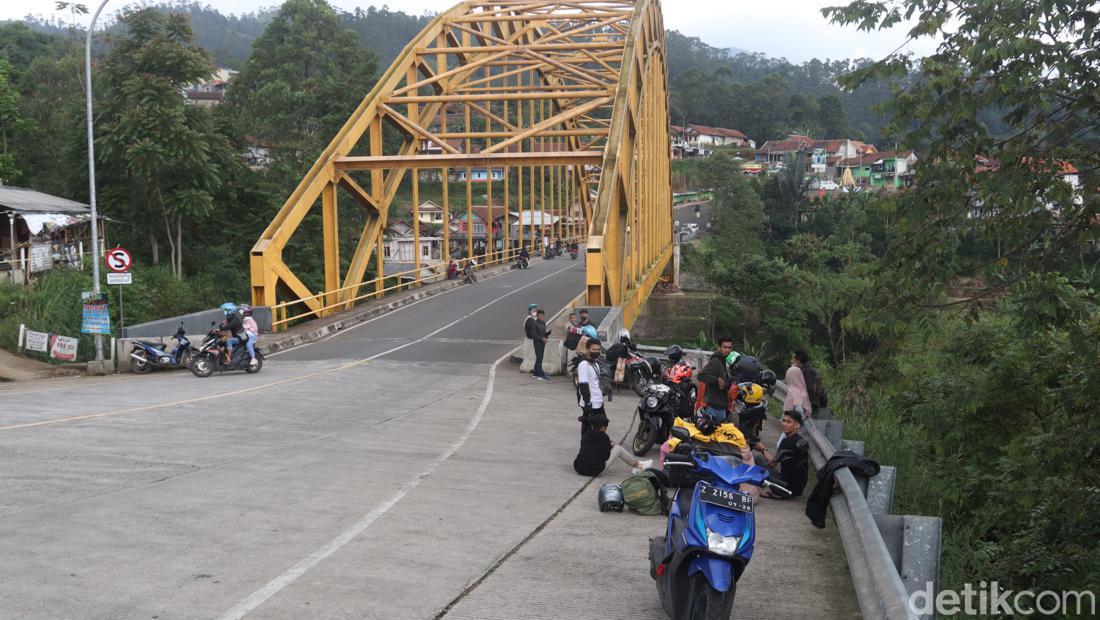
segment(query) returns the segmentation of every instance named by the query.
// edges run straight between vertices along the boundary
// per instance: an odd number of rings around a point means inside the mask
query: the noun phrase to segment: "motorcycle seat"
[[[160,348],[164,346],[163,343],[140,340],[136,342],[146,346],[157,348]]]

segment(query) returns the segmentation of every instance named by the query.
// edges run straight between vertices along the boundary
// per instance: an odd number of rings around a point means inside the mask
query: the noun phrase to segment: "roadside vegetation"
[[[1096,48],[1096,17],[1084,2],[1057,2],[1026,16],[983,16],[987,3],[962,2],[939,55],[922,61],[892,57],[847,79],[848,86],[878,76],[918,70],[923,77],[887,109],[903,142],[926,153],[913,189],[899,193],[842,195],[826,202],[809,203],[802,194],[777,191],[783,175],[755,181],[741,176],[737,162],[716,156],[705,161],[704,177],[715,190],[716,231],[685,256],[685,268],[708,276],[727,300],[717,318],[717,331],[733,332],[745,347],[762,348],[770,366],[784,369],[794,348],[809,348],[830,389],[830,400],[849,437],[865,440],[870,457],[900,468],[894,512],[937,515],[944,518],[942,588],[995,580],[1009,589],[1100,590],[1100,364],[1100,330],[1097,169],[1097,100],[1079,86],[1100,80],[1100,64],[1080,60]],[[833,13],[842,22],[879,24],[891,14],[875,2]],[[1003,110],[1001,121],[1014,130],[1005,139],[977,120],[988,109]],[[1064,161],[1082,170],[1082,189],[1073,193],[1060,175]],[[920,12],[920,27],[936,33],[944,22]],[[1049,30],[1061,33],[1051,45],[1029,45]]]

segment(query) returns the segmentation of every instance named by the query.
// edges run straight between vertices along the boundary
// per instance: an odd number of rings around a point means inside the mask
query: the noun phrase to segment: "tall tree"
[[[835,139],[851,137],[851,131],[844,105],[840,97],[833,94],[819,96],[817,110],[817,123],[821,130],[825,139]]]
[[[335,10],[324,0],[287,0],[255,43],[250,58],[228,92],[227,102],[238,119],[240,130],[276,147],[275,156],[287,161],[299,171],[310,164],[332,138],[372,87],[375,80],[376,58],[355,33],[343,26]]]
[[[21,95],[8,80],[11,73],[11,65],[4,59],[0,57],[0,183],[17,177],[19,173],[14,157],[9,151],[9,140],[14,132],[19,131],[21,126],[26,124],[20,112],[21,104]]]
[[[187,104],[181,92],[186,85],[210,76],[213,68],[207,53],[193,44],[193,36],[187,15],[161,13],[149,8],[123,15],[126,35],[115,43],[101,71],[99,93],[110,93],[98,102],[97,136],[100,179],[106,210],[146,238],[155,264],[159,261],[160,243],[168,244],[173,274],[182,277],[186,225],[212,214],[225,169],[238,164],[225,136],[216,131],[208,111]]]

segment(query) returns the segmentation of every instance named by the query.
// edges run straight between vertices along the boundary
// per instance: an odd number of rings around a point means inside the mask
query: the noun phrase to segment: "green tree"
[[[893,26],[909,15],[915,22],[909,32],[910,38],[940,38],[937,52],[920,60],[900,51],[844,77],[840,83],[850,88],[919,71],[920,77],[886,106],[891,118],[887,130],[901,137],[902,145],[921,148],[916,191],[905,201],[898,227],[903,232],[891,254],[891,297],[906,305],[938,303],[943,283],[962,276],[986,277],[988,286],[975,296],[987,297],[1037,273],[1060,268],[1058,254],[1083,248],[1096,234],[1097,199],[1088,182],[1082,195],[1072,196],[1062,179],[1068,164],[1087,173],[1100,169],[1100,102],[1095,85],[1100,83],[1100,17],[1093,2],[1078,0],[991,3],[978,0],[906,0],[857,2],[823,10],[834,22],[872,29]],[[976,244],[999,245],[1005,269],[990,271],[988,259],[960,260],[958,248]],[[984,120],[992,115],[1010,130],[1001,135]]]
[[[227,94],[227,102],[236,117],[240,130],[276,147],[275,156],[289,163],[296,177],[312,163],[371,89],[375,81],[376,58],[355,33],[342,25],[336,11],[324,0],[287,0],[255,43],[250,57]]]
[[[21,95],[10,82],[11,66],[5,59],[0,58],[0,183],[17,177],[19,173],[15,160],[9,149],[9,140],[15,132],[19,131],[27,124],[21,114]]]
[[[126,35],[116,42],[104,64],[101,75],[99,110],[101,115],[97,122],[97,155],[103,175],[99,179],[107,212],[129,226],[129,234],[146,238],[154,263],[160,263],[159,247],[163,243],[169,247],[169,265],[176,276],[182,278],[186,228],[212,214],[225,171],[239,164],[226,138],[218,132],[208,111],[188,105],[180,93],[186,85],[210,76],[213,67],[206,52],[192,43],[193,36],[187,15],[161,13],[149,8],[123,15]]]
[[[821,128],[824,139],[837,139],[850,137],[852,133],[845,110],[843,102],[836,94],[828,94],[820,97],[818,101],[816,121]]]

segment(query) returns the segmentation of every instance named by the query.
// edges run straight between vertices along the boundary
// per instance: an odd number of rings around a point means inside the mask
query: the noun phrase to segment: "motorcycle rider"
[[[523,246],[520,250],[519,255],[519,259],[525,268],[529,265],[530,256],[527,247]]]
[[[258,338],[258,326],[252,315],[253,311],[250,305],[242,305],[239,310],[242,316],[242,322],[246,333],[248,337],[245,343],[250,357],[250,365],[254,367],[257,363],[255,349],[256,342]]]
[[[225,343],[226,354],[225,355],[225,363],[230,363],[232,359],[232,351],[236,344],[247,341],[247,334],[244,329],[243,318],[242,314],[238,312],[239,308],[235,303],[227,302],[220,306],[224,314],[225,318],[220,327],[221,330],[230,332],[230,336]]]

